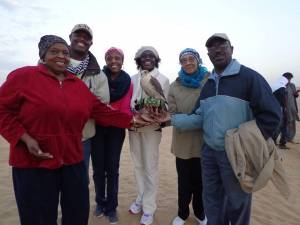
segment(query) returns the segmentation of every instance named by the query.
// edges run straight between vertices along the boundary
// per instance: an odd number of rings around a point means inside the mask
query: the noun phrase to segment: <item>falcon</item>
[[[151,76],[150,72],[146,70],[142,70],[144,71],[141,71],[141,79],[140,83],[142,88],[148,97],[143,100],[143,104],[148,106],[157,107],[157,108],[166,110],[167,109],[166,106],[167,103],[166,98],[164,95],[163,90],[160,83],[159,82],[155,77]]]

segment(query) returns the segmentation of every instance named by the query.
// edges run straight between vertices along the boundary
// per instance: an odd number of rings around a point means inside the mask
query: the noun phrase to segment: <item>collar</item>
[[[155,66],[153,70],[149,72],[151,76],[155,77],[156,79],[158,77],[160,73],[157,67],[156,68]],[[139,69],[139,74],[141,77],[141,73],[142,69]]]
[[[38,65],[38,70],[41,74],[45,75],[54,79],[57,79],[52,75],[50,74],[46,66],[40,63]],[[64,71],[65,79],[66,80],[73,80],[77,79],[75,75],[72,74],[67,71]]]
[[[228,66],[225,69],[221,74],[217,74],[213,68],[213,70],[209,77],[209,79],[213,79],[216,80],[216,78],[217,78],[225,76],[237,75],[239,73],[241,66],[241,65],[236,59],[232,59]]]
[[[95,70],[100,71],[100,67],[95,56],[89,51],[88,53],[89,55],[89,62],[87,70]]]

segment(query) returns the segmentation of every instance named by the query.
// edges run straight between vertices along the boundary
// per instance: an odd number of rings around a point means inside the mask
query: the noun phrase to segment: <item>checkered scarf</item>
[[[71,65],[68,66],[67,71],[68,71],[76,75],[81,75],[87,68],[89,61],[89,53],[87,56],[79,65],[75,67]]]

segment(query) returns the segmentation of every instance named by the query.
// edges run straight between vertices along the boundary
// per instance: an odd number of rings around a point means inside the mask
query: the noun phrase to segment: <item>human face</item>
[[[77,53],[78,54],[85,54],[87,53],[89,49],[92,44],[92,39],[88,33],[80,30],[75,32],[70,35],[70,42],[71,51],[73,51]]]
[[[110,54],[105,58],[106,64],[108,68],[111,72],[114,75],[118,75],[121,70],[123,63],[123,59],[121,55],[115,52],[114,52]]]
[[[223,39],[215,39],[210,47],[207,48],[208,52],[208,55],[213,65],[216,72],[223,72],[226,67],[228,66],[232,59],[233,48],[228,41],[224,41]]]
[[[183,55],[180,59],[180,63],[182,67],[182,68],[187,74],[191,74],[195,73],[198,69],[198,65],[199,67],[197,60],[193,55],[189,54],[187,54]]]
[[[140,60],[141,67],[143,70],[152,71],[154,69],[156,62],[156,58],[153,52],[148,50],[144,51],[141,55]]]
[[[44,62],[50,73],[54,74],[55,75],[61,75],[66,69],[69,63],[70,59],[69,50],[66,45],[65,45],[61,43],[55,43],[48,49],[45,55]]]

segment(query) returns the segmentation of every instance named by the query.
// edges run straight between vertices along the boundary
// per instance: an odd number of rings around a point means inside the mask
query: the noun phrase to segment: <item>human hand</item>
[[[53,157],[50,153],[46,153],[41,150],[37,141],[33,138],[27,133],[24,133],[21,137],[21,139],[26,145],[29,152],[29,153],[42,160],[47,159],[52,159]]]
[[[161,111],[158,107],[148,106],[150,105],[146,106],[145,105],[144,109],[146,112],[152,116],[154,115],[158,115]]]
[[[144,114],[138,113],[136,113],[133,117],[133,127],[137,128],[145,126],[150,125],[153,121],[150,117],[142,116]]]
[[[171,120],[171,114],[167,111],[162,110],[161,112],[157,113],[151,114],[152,117],[156,122],[161,123],[167,122]]]
[[[156,122],[152,116],[152,115],[146,112],[142,113],[141,112],[140,117],[141,119],[149,123],[150,124],[155,123]]]

